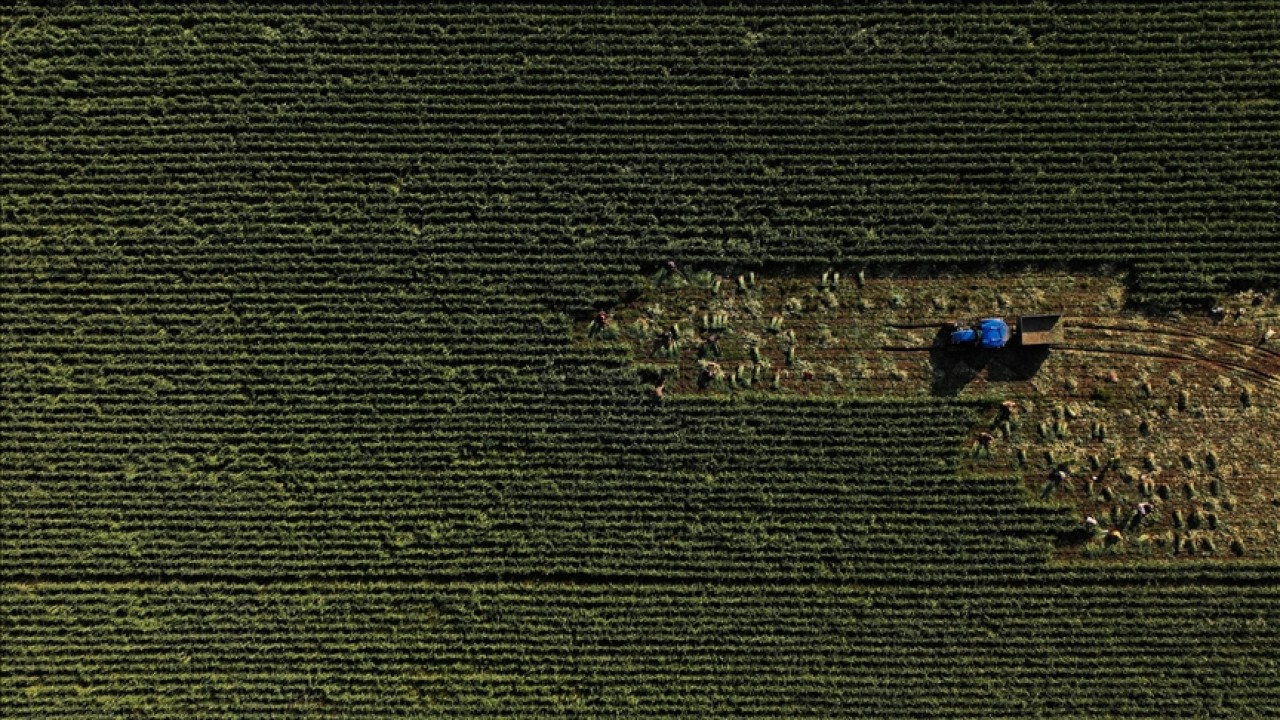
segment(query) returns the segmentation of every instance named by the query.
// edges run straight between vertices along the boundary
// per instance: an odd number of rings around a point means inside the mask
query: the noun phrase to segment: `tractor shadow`
[[[1034,378],[1049,355],[1048,346],[1021,347],[1013,345],[997,350],[986,350],[974,347],[957,347],[950,344],[950,331],[941,328],[931,344],[930,363],[934,373],[930,392],[935,396],[956,396],[967,386],[985,373],[987,382],[1011,382],[1026,381]]]

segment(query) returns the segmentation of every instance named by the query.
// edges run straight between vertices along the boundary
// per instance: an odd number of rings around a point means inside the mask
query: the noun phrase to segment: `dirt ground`
[[[892,397],[949,396],[990,401],[990,422],[976,428],[965,461],[972,472],[1021,474],[1035,497],[1072,506],[1081,524],[1057,543],[1060,559],[1280,558],[1280,306],[1274,294],[1244,292],[1221,298],[1222,313],[1147,316],[1127,306],[1124,280],[1113,274],[991,274],[982,276],[881,278],[831,271],[816,276],[728,276],[664,269],[645,281],[637,299],[579,327],[582,341],[624,341],[632,347],[643,376],[653,381],[655,395],[749,392],[827,396]],[[1058,340],[1051,347],[1020,347],[1016,339],[1000,351],[952,347],[946,323],[972,324],[985,317],[1003,317],[1013,329],[1018,315],[1061,313]]]

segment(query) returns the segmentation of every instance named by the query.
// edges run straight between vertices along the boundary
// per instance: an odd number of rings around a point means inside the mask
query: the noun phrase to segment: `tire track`
[[[1069,330],[1087,330],[1120,332],[1162,338],[1181,338],[1207,342],[1221,351],[1224,357],[1214,356],[1209,350],[1193,353],[1180,352],[1163,347],[1144,350],[1129,347],[1119,348],[1105,345],[1095,348],[1100,351],[1152,357],[1164,356],[1170,359],[1182,359],[1209,364],[1224,370],[1243,372],[1272,383],[1280,382],[1280,353],[1261,346],[1210,334],[1163,327],[1135,327],[1128,325],[1096,323],[1085,320],[1074,322],[1067,326]],[[1106,337],[1099,342],[1114,342],[1116,338]],[[1061,345],[1062,350],[1073,346]],[[1087,338],[1089,333],[1079,333]]]
[[[1204,333],[1181,331],[1165,327],[1133,327],[1076,322],[1067,327],[1072,328],[1077,328],[1147,333],[1204,340],[1229,345],[1252,352],[1259,352],[1280,359],[1280,351],[1274,350],[1262,345],[1240,341]]]
[[[1212,354],[1180,352],[1163,346],[1146,349],[1118,346],[1114,337],[1094,337],[1087,333],[1072,333],[1093,344],[1065,343],[1051,345],[1052,349],[1084,354],[1093,353],[1155,358],[1207,364],[1229,373],[1242,373],[1271,384],[1280,384],[1280,352],[1258,345],[1204,333],[1185,331],[1164,327],[1135,327],[1130,324],[1107,324],[1096,318],[1073,318],[1064,316],[1063,321],[1068,332],[1081,330],[1110,331],[1168,338],[1183,338],[1208,342],[1222,350],[1223,358]],[[902,353],[944,351],[946,346],[935,345],[915,346],[883,345],[878,348],[883,352]],[[941,327],[943,323],[888,323],[885,327],[907,330]]]
[[[1056,350],[1081,353],[1094,353],[1156,358],[1205,363],[1226,371],[1237,371],[1247,373],[1269,383],[1280,384],[1280,377],[1268,373],[1245,365],[1204,357],[1171,352],[1147,351],[1123,348],[1089,347],[1078,345],[1063,344],[1052,346]]]

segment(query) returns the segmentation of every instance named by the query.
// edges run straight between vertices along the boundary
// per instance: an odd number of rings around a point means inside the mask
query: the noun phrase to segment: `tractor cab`
[[[951,331],[950,339],[951,345],[976,345],[984,349],[997,349],[1005,347],[1011,337],[1011,332],[1009,326],[1004,320],[997,318],[988,318],[981,321],[976,328],[960,326]]]
[[[1003,348],[1009,340],[1011,335],[1008,325],[1004,320],[997,318],[989,318],[982,321],[980,325],[981,337],[981,346],[985,349],[996,349]]]

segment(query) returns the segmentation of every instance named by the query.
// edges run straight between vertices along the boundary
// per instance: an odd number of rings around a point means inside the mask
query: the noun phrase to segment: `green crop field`
[[[16,718],[1280,718],[1280,457],[1276,457],[1280,252],[1280,5],[1270,0],[787,3],[10,2],[0,12],[0,716]],[[839,391],[804,391],[800,369],[773,393],[751,383],[697,392],[692,376],[657,393],[643,326],[634,342],[586,336],[598,308],[639,323],[646,303],[675,303],[650,291],[669,260],[709,284],[758,271],[763,291],[840,270],[846,319],[983,304],[1007,277],[1055,272],[1061,287],[1106,288],[1117,316],[1068,337],[1132,355],[1164,337],[1149,364],[1053,364],[1012,393],[1029,408],[986,466],[968,451],[1004,387],[939,394],[925,367],[849,361],[854,336],[810,321],[793,345],[853,378]],[[1125,450],[1132,476],[1065,502],[1016,452],[1091,459],[1110,444]],[[1084,511],[1124,518],[1141,491],[1173,538],[1130,536],[1088,554],[1062,550]],[[987,283],[962,301],[944,296],[953,277]],[[1226,451],[1203,448],[1196,423],[1215,423]],[[678,306],[650,317],[699,318],[709,308]],[[756,321],[742,280],[744,302],[725,326]],[[852,278],[878,284],[854,305]],[[1220,302],[1233,311],[1218,326],[1205,312]],[[743,356],[757,347],[733,337],[724,347]],[[888,331],[858,329],[869,344]]]

